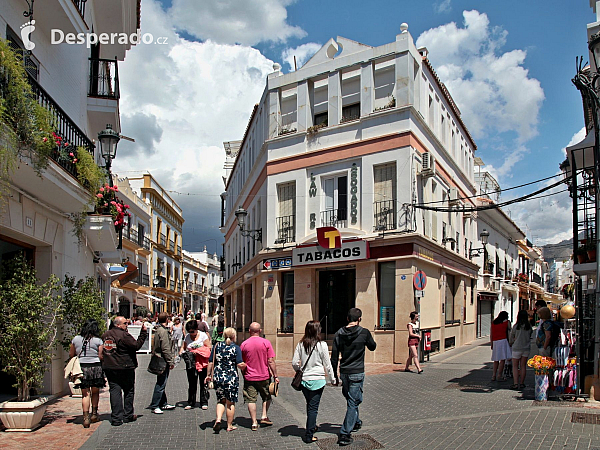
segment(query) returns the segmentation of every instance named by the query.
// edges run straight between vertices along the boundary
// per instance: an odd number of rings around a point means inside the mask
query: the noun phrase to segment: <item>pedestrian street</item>
[[[364,391],[364,403],[359,407],[363,428],[354,436],[367,434],[387,449],[483,449],[510,448],[549,449],[562,448],[577,449],[600,448],[600,425],[571,423],[572,413],[600,414],[600,410],[552,401],[545,406],[533,403],[533,373],[529,369],[526,381],[527,386],[522,392],[508,389],[512,382],[491,382],[490,348],[488,340],[478,340],[469,345],[435,356],[423,364],[424,373],[404,373],[402,364],[384,373],[369,375],[369,371],[377,371],[377,365],[368,365]],[[280,392],[269,411],[273,426],[251,431],[251,422],[241,394],[235,413],[238,430],[214,434],[212,427],[215,416],[215,399],[213,390],[208,410],[194,409],[186,411],[187,381],[184,368],[180,365],[171,372],[166,389],[169,401],[178,408],[157,416],[147,409],[151,399],[155,378],[146,371],[149,356],[139,356],[140,366],[137,370],[135,407],[138,421],[111,428],[106,411],[101,411],[103,422],[81,449],[113,449],[271,449],[338,448],[335,442],[346,408],[340,388],[326,386],[317,418],[319,444],[304,444],[301,439],[306,418],[304,397],[290,387],[291,378],[282,377]],[[355,442],[346,448],[376,448],[355,437]],[[290,373],[283,362],[278,361],[280,374]],[[79,426],[74,425],[73,432],[79,432]]]

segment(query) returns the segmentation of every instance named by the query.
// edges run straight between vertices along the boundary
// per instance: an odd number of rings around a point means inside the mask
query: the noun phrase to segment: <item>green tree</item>
[[[89,319],[95,319],[98,323],[101,335],[106,329],[106,311],[103,306],[104,293],[97,288],[96,280],[92,277],[88,276],[84,279],[75,280],[77,279],[66,274],[63,286],[63,323],[64,323],[62,344],[64,349],[68,349],[72,340],[80,331],[85,322]]]
[[[62,298],[57,294],[61,283],[53,274],[44,284],[38,280],[36,271],[24,257],[20,256],[3,262],[0,271],[0,317],[0,359],[4,366],[3,370],[17,378],[18,401],[28,401],[30,397],[30,389],[40,387],[47,366],[51,361],[58,331],[58,322],[61,318],[62,310]]]

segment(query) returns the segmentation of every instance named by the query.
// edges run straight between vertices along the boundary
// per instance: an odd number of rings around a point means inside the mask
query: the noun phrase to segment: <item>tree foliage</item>
[[[35,270],[24,257],[20,256],[3,262],[0,271],[0,339],[0,358],[4,366],[3,370],[17,378],[18,401],[28,401],[30,397],[30,389],[40,387],[47,366],[51,361],[53,351],[58,331],[58,322],[61,318],[63,309],[62,299],[58,292],[61,282],[53,275],[44,283],[39,282]]]
[[[95,319],[98,323],[101,335],[106,329],[106,312],[103,306],[103,302],[104,294],[98,289],[95,278],[88,276],[84,279],[77,280],[73,277],[66,275],[63,285],[63,320],[64,326],[62,344],[64,349],[68,349],[73,338],[79,333],[87,319]]]

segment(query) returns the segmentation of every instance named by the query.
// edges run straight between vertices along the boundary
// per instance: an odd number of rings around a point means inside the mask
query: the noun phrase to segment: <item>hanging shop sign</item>
[[[342,240],[340,232],[334,227],[328,226],[330,227],[322,227],[318,228],[316,233],[319,246],[325,249],[341,248]]]
[[[283,268],[287,268],[292,266],[292,258],[287,257],[285,258],[277,258],[265,259],[263,262],[263,269],[266,270],[276,269]]]
[[[356,163],[353,163],[350,172],[351,178],[350,176],[350,180],[351,190],[350,188],[351,196],[351,206],[350,210],[351,222],[352,226],[357,224],[357,220],[358,208],[357,210],[358,200],[357,194],[358,192],[358,177],[357,175],[358,171]]]
[[[298,266],[333,263],[369,259],[369,249],[368,242],[363,240],[354,239],[341,242],[341,246],[337,248],[324,248],[317,244],[297,247],[293,249],[292,256],[292,266]]]

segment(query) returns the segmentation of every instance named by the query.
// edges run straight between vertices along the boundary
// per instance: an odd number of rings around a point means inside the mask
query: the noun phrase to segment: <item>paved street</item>
[[[508,390],[510,383],[491,382],[490,348],[482,340],[470,345],[441,355],[424,364],[424,374],[395,372],[368,376],[364,389],[364,402],[359,410],[365,427],[359,432],[369,434],[386,448],[493,449],[507,448],[574,449],[600,448],[600,425],[571,423],[572,412],[600,413],[600,410],[570,406],[551,401],[547,407],[533,404],[533,388],[526,388],[523,393]],[[308,448],[301,440],[305,420],[303,396],[289,387],[289,379],[283,379],[279,397],[275,400],[269,415],[276,425],[251,432],[248,412],[242,402],[237,405],[236,416],[237,430],[216,435],[212,431],[215,406],[214,392],[207,411],[198,409],[184,411],[187,394],[187,382],[183,368],[179,367],[172,372],[167,389],[170,402],[179,406],[173,411],[167,411],[163,416],[153,415],[147,408],[151,397],[154,377],[145,371],[149,358],[142,355],[137,375],[136,412],[141,416],[136,423],[113,427],[105,420],[82,448],[87,449],[158,449],[173,448],[196,449],[249,448],[284,449]],[[321,429],[317,434],[320,440],[336,437],[345,411],[345,404],[339,388],[327,387],[322,400],[318,420]],[[533,377],[530,373],[526,385],[533,386]],[[358,443],[346,448],[364,448]]]

